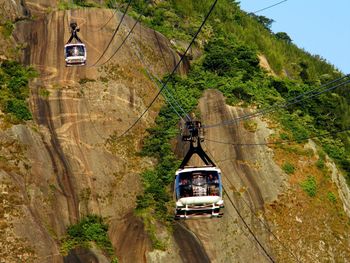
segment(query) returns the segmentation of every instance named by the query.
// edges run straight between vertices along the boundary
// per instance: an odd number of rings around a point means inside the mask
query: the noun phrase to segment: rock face
[[[201,242],[211,262],[269,262],[269,259],[259,247],[240,217],[242,216],[265,248],[269,251],[269,235],[263,225],[267,223],[262,216],[254,217],[254,214],[258,215],[264,208],[264,203],[275,200],[285,184],[285,176],[278,166],[274,163],[272,154],[267,146],[250,147],[235,146],[231,144],[252,144],[265,142],[270,132],[263,121],[257,120],[256,132],[252,132],[245,129],[242,122],[238,124],[221,126],[205,129],[204,149],[222,171],[225,196],[224,198],[225,204],[224,215],[221,219],[206,220],[208,219],[186,221],[185,226],[192,231]],[[202,123],[209,126],[250,113],[242,108],[231,107],[225,104],[225,99],[219,91],[213,90],[207,90],[200,101],[199,107],[202,118]],[[195,158],[193,164],[199,164]],[[240,215],[236,214],[238,209]]]
[[[0,258],[8,262],[66,262],[108,262],[107,258],[97,249],[75,249],[65,256],[60,251],[60,239],[65,233],[66,227],[88,214],[99,214],[108,220],[110,238],[120,262],[270,262],[274,249],[281,249],[280,243],[274,247],[270,241],[274,238],[269,230],[271,225],[264,216],[265,205],[275,201],[288,186],[287,175],[276,165],[272,150],[265,145],[259,145],[267,140],[271,132],[264,120],[256,119],[252,130],[243,123],[206,128],[204,148],[223,173],[225,216],[220,219],[176,222],[173,235],[168,236],[168,249],[164,251],[154,250],[141,220],[133,214],[136,197],[142,190],[139,174],[145,169],[154,165],[153,161],[137,155],[148,127],[152,124],[163,102],[160,98],[126,136],[120,137],[140,115],[158,92],[156,84],[147,76],[146,71],[159,78],[170,71],[179,59],[164,36],[140,25],[136,26],[134,32],[108,64],[104,64],[121,44],[136,20],[126,17],[109,49],[104,52],[122,15],[111,10],[97,9],[80,9],[69,11],[53,11],[58,1],[28,0],[24,6],[14,1],[16,14],[35,13],[36,20],[17,22],[14,36],[18,43],[26,43],[23,60],[37,69],[41,75],[31,83],[30,103],[34,118],[33,122],[26,125],[17,125],[0,134],[1,157],[0,162],[0,195],[3,205],[0,209],[0,246]],[[219,123],[249,113],[248,109],[226,106],[224,96],[216,90],[207,90],[200,101],[199,107],[202,123],[208,125]],[[83,67],[65,67],[63,49],[69,37],[69,22],[75,20],[81,28],[80,35],[88,50],[88,64]],[[181,158],[186,150],[186,145],[178,143],[176,150]],[[244,147],[238,144],[250,144],[255,147]],[[344,189],[344,198],[348,193]],[[347,189],[342,181],[341,186]]]
[[[14,219],[15,233],[29,242],[35,255],[31,260],[37,262],[63,262],[63,258],[59,250],[59,239],[65,232],[66,227],[85,215],[90,213],[99,214],[108,219],[110,226],[110,237],[116,249],[118,257],[122,262],[141,262],[146,260],[146,254],[150,249],[150,242],[143,229],[142,222],[133,216],[136,195],[141,193],[139,173],[152,163],[135,155],[147,127],[152,123],[161,104],[160,99],[131,132],[123,138],[118,138],[135,120],[158,91],[157,87],[143,72],[145,66],[156,76],[163,76],[166,72],[165,61],[171,69],[179,56],[168,47],[168,41],[161,35],[152,30],[137,26],[134,33],[108,65],[100,67],[93,65],[106,47],[122,15],[118,12],[108,25],[101,29],[107,19],[113,15],[112,10],[92,9],[83,9],[67,12],[55,11],[41,17],[34,21],[22,21],[17,24],[15,35],[20,42],[28,43],[25,53],[25,63],[34,66],[41,75],[31,83],[31,95],[30,102],[35,122],[32,126],[14,126],[12,132],[21,145],[25,145],[27,162],[31,165],[26,171],[26,176],[19,174],[15,183],[21,188],[21,197],[23,201],[23,215]],[[88,66],[65,68],[63,48],[69,36],[69,21],[75,19],[81,28],[80,35],[87,47],[88,53]],[[110,48],[101,60],[102,63],[111,56],[136,21],[126,17]],[[77,253],[68,255],[65,262],[80,262],[73,260],[81,255],[80,261],[85,262],[87,256],[96,261],[95,253]],[[113,134],[116,139],[108,140]],[[45,8],[39,2],[35,5]]]

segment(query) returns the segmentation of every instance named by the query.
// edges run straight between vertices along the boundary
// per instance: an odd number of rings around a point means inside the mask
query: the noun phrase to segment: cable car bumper
[[[224,202],[220,196],[202,196],[200,197],[188,197],[179,199],[176,203],[175,218],[180,219],[198,218],[209,217],[209,218],[214,217],[221,217],[224,213],[220,213],[220,209],[224,207]]]
[[[85,65],[86,63],[86,59],[83,57],[76,57],[72,58],[70,57],[65,59],[66,63],[66,66],[72,66],[81,65]]]

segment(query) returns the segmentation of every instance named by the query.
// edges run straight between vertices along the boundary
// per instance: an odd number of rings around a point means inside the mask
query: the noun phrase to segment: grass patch
[[[13,22],[9,20],[5,21],[2,25],[2,32],[4,37],[9,39],[12,34],[15,27]]]
[[[102,217],[95,215],[89,215],[79,221],[77,224],[72,225],[67,228],[66,235],[61,241],[61,251],[63,255],[68,255],[69,251],[75,248],[80,247],[89,248],[92,242],[96,244],[98,248],[107,253],[111,258],[114,254],[114,250],[111,242],[108,236],[108,225],[104,223]]]
[[[314,197],[316,195],[317,189],[317,185],[316,180],[314,176],[309,175],[307,178],[307,179],[300,183],[301,188],[311,197]]]
[[[39,88],[39,96],[46,99],[50,96],[50,92],[44,87],[40,87],[42,88]]]
[[[60,0],[58,4],[58,9],[61,10],[67,10],[81,8],[94,8],[92,7],[99,8],[103,6],[93,1],[79,0],[73,0],[73,3],[70,1],[67,2],[63,0]]]
[[[245,129],[250,132],[255,132],[257,131],[257,127],[258,125],[255,121],[249,120],[245,120],[243,124]]]
[[[316,167],[321,170],[324,170],[325,166],[325,163],[323,159],[319,158],[316,162]]]
[[[288,174],[289,174],[289,175],[294,173],[295,172],[295,168],[294,165],[288,162],[285,162],[282,167],[283,171]]]
[[[33,68],[25,67],[16,61],[4,60],[0,66],[0,108],[3,112],[7,114],[6,119],[8,121],[11,123],[20,123],[20,122],[32,119],[32,116],[28,106],[27,100],[29,96],[29,80],[37,76],[37,72]]]
[[[327,194],[327,198],[332,204],[333,202],[333,204],[337,202],[337,200],[336,195],[332,192],[328,192]]]

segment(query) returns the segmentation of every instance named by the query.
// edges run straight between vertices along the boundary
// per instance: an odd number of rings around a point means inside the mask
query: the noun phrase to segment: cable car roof
[[[85,44],[81,43],[68,43],[70,44],[66,44],[65,47],[76,46],[81,46],[85,47]]]
[[[186,167],[182,169],[178,169],[176,172],[176,176],[177,175],[180,173],[187,172],[204,171],[215,171],[219,173],[221,173],[221,170],[219,168],[211,166],[199,166],[194,167]]]

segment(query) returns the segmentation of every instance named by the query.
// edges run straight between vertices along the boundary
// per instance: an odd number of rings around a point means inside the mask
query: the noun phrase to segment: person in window
[[[211,183],[219,183],[218,176],[216,174],[212,175],[214,174],[209,174],[208,177],[208,182]]]
[[[79,56],[80,54],[78,47],[73,47],[72,56]]]

